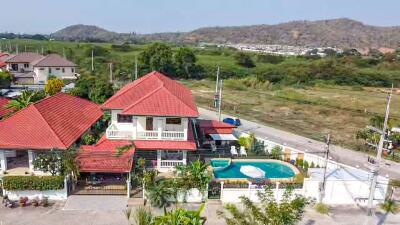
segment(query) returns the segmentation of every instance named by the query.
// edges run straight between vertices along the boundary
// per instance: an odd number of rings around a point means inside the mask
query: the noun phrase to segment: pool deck
[[[221,158],[213,158],[209,160],[230,160],[230,163],[235,162],[273,162],[283,164],[291,168],[295,175],[293,177],[289,178],[272,178],[264,179],[270,181],[274,183],[279,182],[289,182],[293,181],[296,176],[300,173],[299,169],[293,165],[287,162],[281,160],[271,159],[241,159]],[[251,178],[217,178],[213,177],[214,180],[217,181],[239,182],[243,182],[246,181],[250,182]],[[209,169],[209,171],[213,172],[213,168],[210,164]]]

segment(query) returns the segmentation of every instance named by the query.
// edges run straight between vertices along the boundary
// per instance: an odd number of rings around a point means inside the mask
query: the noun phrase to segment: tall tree
[[[242,52],[239,52],[234,55],[234,59],[235,59],[237,64],[244,67],[251,68],[256,66],[250,55],[247,54]]]
[[[163,43],[156,42],[147,47],[144,51],[140,53],[139,57],[139,61],[141,65],[145,67],[148,71],[152,71],[154,70],[165,73],[169,74],[173,73],[174,69],[174,66],[172,58],[173,55],[171,47]]]
[[[176,70],[176,74],[180,77],[187,79],[193,76],[194,71],[195,73],[196,67],[196,63],[197,59],[194,53],[191,49],[186,47],[183,47],[178,49],[176,53],[174,55],[174,61]]]
[[[114,94],[114,90],[113,89],[112,84],[105,79],[97,79],[95,82],[94,86],[92,88],[89,93],[89,99],[92,100],[92,101],[100,104],[103,103],[110,97]]]

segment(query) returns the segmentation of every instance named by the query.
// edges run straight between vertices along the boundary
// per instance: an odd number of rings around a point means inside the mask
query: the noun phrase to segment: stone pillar
[[[251,188],[252,182],[249,181],[248,184],[248,198],[251,199]]]
[[[182,118],[183,128],[184,136],[184,140],[187,140],[188,134],[188,122],[189,122],[188,118]]]
[[[7,170],[7,159],[5,155],[5,150],[0,150],[0,172],[3,172]]]
[[[220,187],[221,185],[220,192],[220,199],[223,204],[222,200],[223,198],[224,183],[223,181],[221,182],[220,183]]]
[[[157,150],[157,170],[160,170],[161,168],[161,150]]]
[[[183,157],[183,165],[187,165],[187,151],[182,151]]]
[[[33,163],[34,159],[34,154],[35,154],[32,150],[28,150],[29,167],[30,172],[34,172],[34,167]]]
[[[130,198],[131,184],[131,174],[129,171],[128,176],[126,183],[127,181],[127,197]]]

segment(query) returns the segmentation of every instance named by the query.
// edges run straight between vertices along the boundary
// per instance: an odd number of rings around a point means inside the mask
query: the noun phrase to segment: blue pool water
[[[229,160],[211,160],[211,164],[214,169],[214,174],[215,178],[225,179],[228,178],[252,178],[245,175],[240,172],[240,167],[248,165],[256,167],[264,171],[265,173],[265,178],[290,178],[295,176],[294,171],[288,166],[284,164],[277,162],[267,162],[257,161],[253,162],[241,161],[232,161],[228,167]],[[222,165],[226,165],[227,167],[223,169],[217,169],[225,166]]]

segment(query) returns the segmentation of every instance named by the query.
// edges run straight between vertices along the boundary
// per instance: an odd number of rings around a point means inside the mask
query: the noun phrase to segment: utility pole
[[[24,48],[24,52],[27,52],[27,46],[25,44]]]
[[[110,83],[114,82],[113,81],[113,76],[112,67],[112,63],[109,63],[110,77]]]
[[[16,54],[19,54],[18,43],[16,46]]]
[[[223,81],[221,78],[220,83],[219,93],[218,104],[218,116],[220,122],[221,120],[221,113],[222,97],[222,91],[223,85]]]
[[[137,55],[135,55],[135,75],[134,73],[135,77],[135,80],[137,80],[138,76],[138,68],[137,59]]]
[[[214,101],[214,107],[217,108],[219,104],[218,102],[219,96],[218,89],[219,91],[219,78],[220,68],[218,65],[217,69],[216,80],[215,90]]]
[[[41,53],[43,56],[44,53],[44,49],[42,45],[41,47]]]
[[[63,46],[63,58],[66,58],[65,52],[65,48]]]
[[[380,164],[384,141],[385,139],[387,129],[387,125],[389,116],[391,99],[393,90],[393,83],[392,86],[387,98],[387,103],[384,122],[382,130],[380,133],[381,134],[380,139],[378,146],[376,160],[374,164],[372,165],[371,170],[372,176],[373,176],[371,180],[370,190],[368,202],[368,215],[371,216],[372,214],[373,203],[375,191],[377,183],[377,179],[379,174]]]
[[[325,193],[326,177],[328,162],[329,158],[330,144],[331,140],[330,135],[329,133],[326,137],[326,147],[325,158],[324,165],[323,180],[320,191],[320,203],[322,203],[325,195]]]
[[[92,48],[91,57],[91,69],[93,73],[94,70],[94,51]]]

